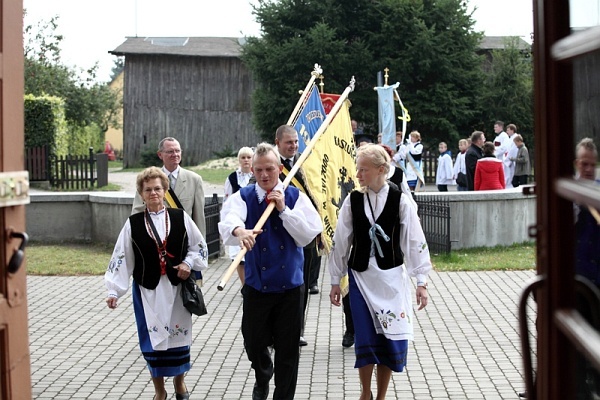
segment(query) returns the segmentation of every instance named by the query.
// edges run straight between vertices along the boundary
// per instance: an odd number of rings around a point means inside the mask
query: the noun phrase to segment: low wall
[[[536,195],[525,196],[520,188],[496,191],[460,192],[455,191],[446,193],[434,192],[421,192],[418,196],[448,199],[450,207],[450,238],[453,250],[462,248],[485,247],[492,247],[498,245],[509,245],[532,240],[528,235],[529,226],[536,225]]]
[[[33,241],[57,242],[75,240],[86,240],[111,244],[115,242],[123,225],[130,214],[133,201],[133,195],[120,192],[80,193],[41,193],[31,193],[31,203],[26,206],[26,215],[27,231]],[[536,223],[536,196],[524,196],[518,188],[501,191],[464,192],[450,192],[442,194],[438,192],[421,192],[419,196],[445,197],[449,199],[451,223],[450,236],[453,249],[515,244],[530,240],[528,236],[528,227]]]
[[[120,192],[104,192],[100,193],[30,193],[31,202],[26,207],[26,217],[27,231],[32,240],[54,242],[74,240],[85,240],[111,243],[115,242],[121,229],[131,212],[133,201],[133,195]]]

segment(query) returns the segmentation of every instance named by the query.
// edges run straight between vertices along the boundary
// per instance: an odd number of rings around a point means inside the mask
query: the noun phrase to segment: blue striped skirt
[[[349,269],[349,290],[351,309],[355,330],[355,351],[356,357],[355,368],[359,368],[365,366],[373,364],[381,364],[387,366],[393,371],[398,372],[402,372],[407,363],[408,344],[408,340],[391,340],[387,338],[382,334],[377,334],[373,323],[372,312],[368,307],[360,291],[357,286],[353,271]]]
[[[139,285],[134,281],[132,284],[132,296],[140,347],[148,368],[153,378],[180,375],[190,370],[191,366],[190,361],[190,346],[183,346],[160,351],[153,350],[148,332]]]

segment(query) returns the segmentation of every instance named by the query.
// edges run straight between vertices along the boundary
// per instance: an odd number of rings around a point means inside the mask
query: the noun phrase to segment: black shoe
[[[527,398],[527,392],[526,391],[518,393],[518,397],[521,398]]]
[[[256,382],[254,386],[252,396],[252,400],[266,400],[268,396],[269,392],[269,382],[267,382],[263,384],[258,384],[258,382]]]
[[[307,346],[308,343],[307,342],[303,336],[301,336],[299,340],[299,346]]]
[[[319,293],[319,289],[318,289],[317,285],[314,285],[310,287],[309,292],[311,294],[317,294]]]
[[[342,346],[348,348],[353,346],[354,344],[354,333],[351,333],[347,331],[346,332],[343,337],[342,344]]]
[[[189,400],[189,391],[188,393],[187,391],[183,394],[176,393],[176,400]]]

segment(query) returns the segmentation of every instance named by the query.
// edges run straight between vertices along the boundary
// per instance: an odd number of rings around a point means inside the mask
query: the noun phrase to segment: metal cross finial
[[[324,77],[323,75],[319,75],[320,83],[319,82],[320,89],[320,93],[324,93],[324,82],[323,84]]]
[[[385,79],[384,86],[388,86],[388,81],[389,73],[388,75],[389,69],[389,68],[385,67],[387,68],[384,68],[385,75],[384,76]]]

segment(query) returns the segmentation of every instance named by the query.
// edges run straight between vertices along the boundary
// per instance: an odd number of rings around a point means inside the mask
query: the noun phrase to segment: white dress
[[[363,272],[353,271],[357,284],[362,295],[372,312],[373,323],[376,331],[392,340],[412,340],[413,336],[412,319],[412,299],[409,276],[416,277],[418,283],[426,283],[427,275],[432,268],[427,243],[416,210],[407,195],[403,194],[400,201],[400,245],[404,255],[404,265],[383,271],[378,267],[374,252],[372,252],[367,270]],[[348,273],[348,260],[354,236],[352,222],[353,218],[351,209],[350,196],[347,196],[340,210],[339,217],[334,237],[335,245],[329,257],[329,268],[332,285],[339,285],[341,278]],[[370,190],[368,192],[376,219],[382,213],[390,186],[386,183],[377,194]],[[378,310],[390,310],[396,315],[407,314],[407,318],[390,323],[382,318]],[[364,198],[365,212],[371,224],[375,224],[365,195]]]
[[[144,311],[144,315],[153,350],[165,350],[176,347],[192,345],[192,321],[190,312],[184,308],[181,298],[181,285],[173,286],[166,275],[161,275],[158,286],[153,290],[139,286]],[[118,238],[107,270],[105,274],[105,284],[108,290],[108,296],[119,298],[126,294],[134,268],[135,258],[132,246],[132,238],[130,220],[128,219],[121,231]],[[185,228],[188,236],[189,250],[183,261],[195,271],[201,271],[206,269],[208,265],[208,254],[206,242],[193,220],[187,214],[183,212]],[[157,213],[150,212],[151,218],[162,241],[165,233],[165,208]]]

